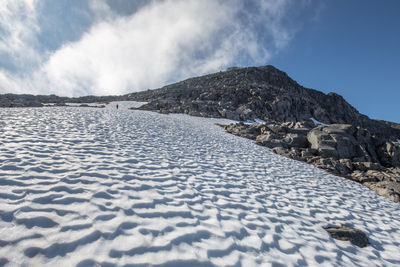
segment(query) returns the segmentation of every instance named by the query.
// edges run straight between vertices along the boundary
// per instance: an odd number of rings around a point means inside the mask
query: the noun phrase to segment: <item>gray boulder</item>
[[[311,144],[311,148],[318,150],[321,155],[327,157],[339,158],[344,159],[352,159],[361,157],[364,158],[371,158],[366,148],[364,143],[361,142],[364,140],[358,140],[353,136],[357,132],[357,128],[351,125],[345,124],[334,124],[326,126],[319,126],[310,131],[307,136],[307,141]]]
[[[330,134],[323,131],[322,130],[322,126],[320,126],[310,131],[307,135],[307,139],[310,144],[311,144],[311,148],[317,150],[320,155],[325,157],[329,157],[338,158],[338,153],[336,149],[336,144],[333,138]]]
[[[291,147],[300,148],[307,148],[308,146],[308,141],[306,136],[304,135],[299,134],[295,133],[289,133],[284,137],[283,142],[285,142],[286,143],[288,147],[293,148]]]

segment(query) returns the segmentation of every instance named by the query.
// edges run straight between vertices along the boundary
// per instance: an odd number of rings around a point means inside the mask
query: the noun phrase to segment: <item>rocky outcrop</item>
[[[273,121],[256,124],[250,124],[238,123],[225,126],[226,131],[233,134],[254,140],[259,144],[270,148],[275,153],[294,159],[304,161],[334,174],[342,176],[358,182],[364,185],[377,193],[394,201],[400,203],[400,144],[397,140],[378,136],[370,133],[367,129],[346,124],[316,125],[311,121],[297,122],[287,122],[281,123]]]
[[[231,68],[226,71],[189,79],[158,89],[124,95],[127,99],[147,102],[147,104],[140,107],[140,109],[157,111],[161,113],[183,113],[195,116],[226,118],[236,120],[251,120],[258,118],[267,121],[272,120],[280,122],[297,122],[307,120],[312,117],[321,122],[328,124],[349,124],[367,129],[372,133],[387,137],[394,136],[400,137],[400,127],[394,127],[398,124],[392,124],[382,121],[371,120],[366,116],[361,114],[339,95],[334,93],[325,94],[315,90],[302,87],[285,73],[271,66],[262,66],[260,67],[238,68]]]

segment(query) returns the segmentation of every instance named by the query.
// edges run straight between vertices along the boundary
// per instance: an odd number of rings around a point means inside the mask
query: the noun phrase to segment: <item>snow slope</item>
[[[132,266],[154,265],[173,266],[272,266],[289,265],[394,266],[400,264],[400,216],[399,205],[377,195],[358,184],[329,174],[304,163],[278,156],[246,139],[227,134],[213,123],[218,120],[176,115],[162,115],[150,112],[126,110],[126,102],[117,110],[113,104],[104,109],[78,108],[50,108],[0,109],[0,265],[17,266]],[[322,226],[348,224],[363,230],[372,244],[365,248],[358,248],[347,242],[332,239]]]

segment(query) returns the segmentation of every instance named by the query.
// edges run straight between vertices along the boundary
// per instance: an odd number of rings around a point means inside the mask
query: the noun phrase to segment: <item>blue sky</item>
[[[320,90],[326,93],[331,91],[339,93],[362,113],[376,119],[383,119],[400,123],[400,1],[394,0],[386,0],[380,1],[368,0],[336,0],[334,1],[325,1],[315,21],[308,21],[290,42],[287,47],[271,59],[270,63],[283,70],[303,86]]]
[[[251,66],[271,64],[286,72],[301,85],[326,92],[338,92],[359,111],[373,118],[400,122],[398,108],[400,73],[400,17],[400,0],[233,0],[229,1],[215,0],[137,0],[3,0],[0,4],[0,92],[68,95],[66,96],[120,94],[154,88],[189,77],[222,70],[230,66]]]

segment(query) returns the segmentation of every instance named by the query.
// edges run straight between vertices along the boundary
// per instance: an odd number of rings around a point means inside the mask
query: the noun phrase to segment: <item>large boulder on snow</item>
[[[326,126],[319,126],[310,131],[307,135],[307,139],[310,144],[312,149],[316,149],[321,156],[336,158],[352,159],[357,156],[362,156],[361,152],[358,148],[360,144],[353,135],[356,130],[354,126],[346,124],[334,124]]]

